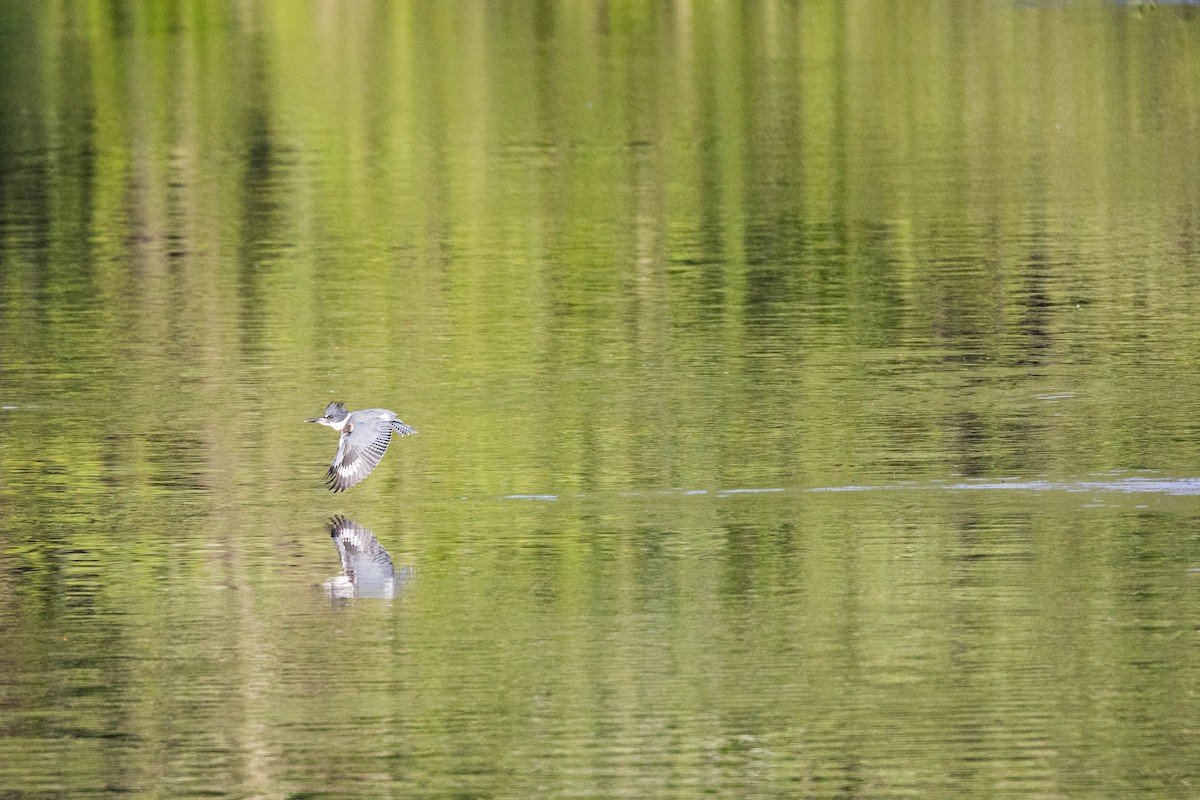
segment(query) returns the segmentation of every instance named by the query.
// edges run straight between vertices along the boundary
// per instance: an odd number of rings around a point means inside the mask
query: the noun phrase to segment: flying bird
[[[386,409],[368,409],[348,412],[340,401],[329,404],[323,416],[305,422],[322,424],[340,432],[338,447],[327,474],[326,484],[333,492],[343,491],[365,479],[378,464],[386,451],[394,433],[404,436],[416,433],[414,429],[401,421],[394,412]]]

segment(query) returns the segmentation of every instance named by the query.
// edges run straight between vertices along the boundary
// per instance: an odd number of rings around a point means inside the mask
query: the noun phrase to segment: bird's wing
[[[355,583],[377,584],[392,578],[394,570],[391,557],[375,536],[366,528],[344,517],[338,516],[329,521],[328,526],[331,537],[339,553],[344,574]]]
[[[340,436],[338,449],[327,473],[327,485],[335,492],[344,490],[366,478],[381,460],[389,445],[392,433],[392,424],[389,420],[379,419],[357,422],[349,433],[344,433]]]

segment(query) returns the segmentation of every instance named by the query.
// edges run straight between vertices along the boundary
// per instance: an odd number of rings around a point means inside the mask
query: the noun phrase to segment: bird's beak
[[[318,423],[320,422],[322,418],[318,418],[314,419],[310,419],[304,420],[304,422],[309,423]]]

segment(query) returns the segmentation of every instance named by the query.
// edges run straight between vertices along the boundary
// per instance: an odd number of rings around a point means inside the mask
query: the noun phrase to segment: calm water
[[[1200,10],[1187,4],[1026,3],[249,3],[0,3],[0,799],[105,797],[1182,798],[1200,793]],[[367,482],[334,496],[321,483],[337,437],[304,423],[332,400],[395,409],[420,435],[398,440]]]

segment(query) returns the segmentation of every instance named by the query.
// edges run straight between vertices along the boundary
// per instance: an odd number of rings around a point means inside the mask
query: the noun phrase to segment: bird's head
[[[305,422],[322,424],[332,428],[339,429],[343,427],[348,414],[344,406],[341,402],[333,402],[328,405],[324,415],[322,417],[305,420]]]

